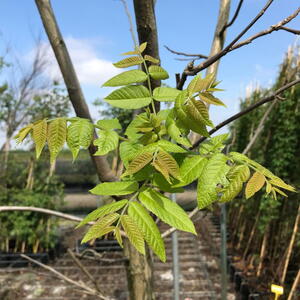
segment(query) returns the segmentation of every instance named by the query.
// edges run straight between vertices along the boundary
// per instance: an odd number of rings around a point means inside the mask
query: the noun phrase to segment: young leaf
[[[188,185],[198,178],[202,173],[203,169],[207,163],[208,159],[199,155],[195,156],[189,157],[186,157],[180,167],[181,181],[180,183],[175,185],[177,187]]]
[[[152,78],[156,80],[161,80],[168,79],[169,77],[169,75],[166,70],[165,71],[162,67],[154,65],[151,65],[149,68],[149,73]]]
[[[171,226],[183,231],[190,232],[196,234],[194,225],[184,210],[177,204],[154,190],[150,189],[147,189],[139,194],[139,199],[146,208],[153,213],[163,221]]]
[[[145,254],[145,249],[144,240],[142,234],[138,228],[137,224],[134,221],[131,217],[127,215],[123,215],[121,218],[121,223],[123,227],[125,232],[127,235],[129,240],[132,244],[141,254]]]
[[[142,43],[139,47],[139,52],[142,53],[143,53],[147,46],[147,42]]]
[[[105,98],[103,99],[107,102],[113,106],[125,109],[136,109],[141,108],[145,106],[148,106],[151,102],[151,96],[149,90],[145,87],[141,85],[137,85],[139,86],[128,86],[118,89],[114,91]]]
[[[137,172],[143,168],[149,163],[152,161],[153,157],[153,153],[151,152],[143,152],[134,158],[130,163],[126,171],[122,176],[131,175]]]
[[[138,183],[134,181],[127,181],[125,182],[107,182],[98,184],[97,186],[90,190],[91,193],[97,195],[127,195],[133,193],[137,191],[139,187]]]
[[[174,88],[166,87],[158,87],[154,89],[153,94],[153,98],[157,101],[165,102],[174,101],[180,92],[180,91]]]
[[[248,182],[245,190],[246,199],[248,199],[251,197],[263,187],[265,183],[266,179],[264,175],[259,172],[255,172]]]
[[[156,160],[152,162],[153,167],[159,172],[160,172],[169,184],[172,184],[172,182],[171,182],[168,170],[164,165],[162,165],[160,161]]]
[[[157,59],[149,55],[145,55],[144,58],[146,61],[149,61],[155,64],[158,64],[160,61]]]
[[[179,167],[175,159],[168,153],[164,151],[160,150],[157,155],[156,158],[157,161],[169,174],[178,179],[180,175],[179,168]]]
[[[109,130],[99,130],[98,133],[98,137],[95,141],[94,139],[94,145],[98,147],[98,150],[93,154],[96,155],[105,155],[109,152],[117,148],[118,146],[119,137],[117,133],[115,131]]]
[[[118,129],[122,129],[121,124],[120,124],[118,119],[116,117],[115,119],[105,120],[99,120],[97,123],[97,125],[103,129],[108,130]]]
[[[163,175],[159,173],[155,173],[153,176],[152,184],[157,187],[162,191],[164,192],[173,193],[180,193],[184,192],[184,189],[180,187],[176,187],[178,186],[177,184],[175,185],[170,184],[164,177]]]
[[[110,213],[116,212],[117,211],[124,207],[128,202],[129,201],[125,199],[123,200],[107,204],[98,208],[87,215],[76,227],[77,228],[81,227],[86,224],[102,217]]]
[[[120,215],[116,213],[112,213],[104,217],[91,226],[83,238],[81,242],[81,244],[87,242],[92,239],[98,238],[110,232],[116,228],[112,226],[109,226],[114,223],[119,217]]]
[[[16,139],[17,143],[21,143],[31,131],[33,127],[33,124],[30,124],[28,125],[20,130],[19,130],[18,134],[13,138]]]
[[[207,75],[203,80],[200,75],[195,76],[190,83],[187,89],[189,93],[189,95],[193,95],[194,93],[206,90],[211,86],[214,80],[214,74],[210,73],[212,74]]]
[[[247,181],[249,179],[250,175],[250,171],[248,166],[246,165],[237,165],[239,166],[235,166],[228,172],[227,177],[229,179],[229,183],[224,189],[222,192],[222,195],[220,199],[220,202],[224,203],[230,201],[236,197],[241,191],[243,187],[243,183]]]
[[[203,143],[201,143],[201,145],[199,149],[199,153],[205,155],[209,154],[210,153],[220,153],[223,149],[225,147],[224,143],[228,137],[228,134],[220,134],[222,135],[215,136],[211,138]]]
[[[295,192],[296,191],[294,187],[285,183],[283,180],[278,177],[274,176],[270,181],[271,184],[281,188],[285,189],[289,191]]]
[[[146,241],[155,254],[164,262],[166,261],[166,258],[164,242],[157,226],[150,215],[148,213],[146,209],[140,204],[136,202],[130,202],[128,210],[128,214],[134,221],[137,225],[138,228],[142,233]]]
[[[38,159],[45,145],[47,138],[47,122],[45,119],[35,123],[32,128],[32,137],[34,141],[36,150],[36,158]],[[25,132],[23,130],[23,137]],[[29,132],[28,130],[27,134]]]
[[[147,80],[147,74],[144,72],[140,70],[129,70],[115,76],[109,80],[105,82],[102,86],[105,87],[110,87],[121,86],[135,83],[139,83],[143,82]]]
[[[203,102],[198,100],[198,101],[192,98],[188,103],[186,107],[187,114],[196,122],[198,122],[211,127],[215,127],[214,126],[212,122],[209,118],[209,115],[208,110],[206,106]]]
[[[208,103],[209,104],[225,106],[226,108],[226,105],[219,99],[215,97],[211,94],[207,92],[204,92],[199,94],[200,97],[203,101]]]
[[[198,183],[197,190],[197,194],[198,208],[200,209],[204,208],[209,205],[213,202],[217,200],[217,184],[221,183],[225,179],[223,179],[228,171],[229,167],[226,163],[227,162],[227,158],[224,154],[218,153],[211,157],[205,165],[199,178]]]
[[[71,123],[67,129],[67,143],[71,151],[73,156],[73,160],[75,160],[79,152],[80,147],[86,149],[90,146],[93,136],[94,131],[94,127],[93,125],[89,120],[85,119],[77,119],[73,121],[71,121]]]
[[[55,160],[59,152],[62,148],[66,140],[67,132],[66,119],[64,118],[57,118],[49,123],[48,128],[47,137],[48,145],[50,153],[50,160],[52,164]]]
[[[129,57],[122,60],[118,62],[113,64],[115,67],[120,68],[125,68],[143,63],[143,59],[141,57],[137,56],[132,56],[134,57]]]
[[[126,141],[121,143],[119,149],[120,157],[126,168],[128,167],[130,161],[131,161],[136,157],[138,152],[143,146],[141,144],[134,142]]]

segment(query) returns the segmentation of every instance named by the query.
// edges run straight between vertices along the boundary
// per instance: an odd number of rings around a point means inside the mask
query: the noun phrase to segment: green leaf
[[[181,181],[181,183],[174,185],[177,187],[188,185],[198,178],[202,173],[204,168],[208,161],[208,159],[204,157],[197,155],[198,156],[186,157],[183,161],[183,162],[180,167]]]
[[[248,182],[245,189],[245,193],[246,199],[249,199],[251,197],[263,187],[266,181],[266,179],[264,175],[259,172],[255,172]]]
[[[143,168],[149,163],[152,161],[153,157],[153,153],[151,152],[143,152],[134,158],[130,163],[126,171],[122,176],[131,175],[137,172]]]
[[[90,145],[91,144],[94,132],[94,127],[92,123],[88,120],[86,119],[77,119],[73,121],[71,121],[71,123],[67,129],[67,143],[71,151],[73,156],[73,160],[75,160],[79,152],[80,148],[81,147],[85,149],[87,149]]]
[[[133,193],[137,191],[139,187],[138,183],[134,181],[125,181],[123,182],[107,182],[98,184],[97,186],[90,190],[91,193],[97,195],[127,195]]]
[[[116,239],[121,247],[123,248],[123,243],[120,230],[117,226],[114,231],[114,234]]]
[[[223,134],[213,137],[206,141],[200,144],[199,153],[205,155],[211,153],[219,153],[223,150],[225,146],[224,143],[227,139],[228,138],[228,134]]]
[[[131,216],[125,215],[124,214],[121,218],[121,223],[127,236],[129,240],[136,249],[138,251],[142,254],[145,254],[145,248],[143,236],[134,220],[133,220]]]
[[[151,96],[149,90],[145,87],[141,85],[137,85],[139,86],[128,86],[118,89],[114,91],[105,98],[103,99],[107,102],[113,106],[125,109],[136,109],[141,108],[145,106],[148,106],[151,102]]]
[[[213,202],[217,200],[218,193],[217,192],[217,184],[221,184],[225,176],[228,171],[229,167],[226,163],[227,161],[227,157],[220,153],[219,153],[212,156],[205,165],[202,170],[202,172],[198,180],[197,193],[198,208],[200,209],[204,208],[209,205]]]
[[[116,149],[118,146],[119,137],[117,133],[115,131],[109,130],[99,130],[98,133],[98,137],[95,141],[94,139],[94,145],[98,147],[98,150],[93,154],[96,155],[105,155],[109,152]]]
[[[103,129],[108,130],[118,129],[122,129],[121,124],[120,124],[118,119],[116,117],[115,119],[105,120],[99,120],[97,123],[97,125]]]
[[[152,184],[160,189],[161,191],[171,193],[180,193],[184,192],[184,189],[180,187],[177,187],[177,184],[172,185],[165,179],[163,175],[159,173],[155,173],[153,176]]]
[[[125,56],[128,55],[138,55],[141,53],[137,50],[133,50],[135,51],[130,51],[120,54]]]
[[[87,242],[92,239],[98,238],[110,232],[116,228],[112,226],[109,226],[114,223],[119,217],[120,215],[116,213],[112,213],[108,215],[99,220],[93,225],[91,226],[83,238],[81,242],[81,244]]]
[[[132,56],[134,57],[129,57],[122,60],[118,62],[113,64],[115,67],[120,68],[125,68],[143,63],[143,59],[139,56]]]
[[[225,106],[226,108],[226,105],[219,99],[215,97],[211,94],[207,92],[202,92],[204,93],[200,93],[199,95],[202,101],[207,102],[209,104]]]
[[[201,101],[193,99],[191,99],[188,103],[186,107],[186,111],[188,115],[189,116],[196,122],[198,122],[211,127],[215,127],[214,126],[211,120],[209,119],[209,115],[208,110],[205,104]]]
[[[149,55],[145,55],[144,58],[146,61],[149,61],[153,63],[158,64],[160,62],[159,59],[157,59]]]
[[[179,167],[175,159],[168,153],[164,151],[160,150],[158,153],[154,162],[158,163],[160,167],[164,170],[169,174],[178,179],[180,176]],[[162,174],[164,175],[164,171]],[[166,177],[165,178],[168,180]]]
[[[47,137],[47,123],[46,119],[34,123],[34,124],[32,127],[32,137],[35,144],[36,152],[36,158],[38,159],[46,143]],[[23,135],[20,137],[24,139],[25,137],[31,129],[31,127],[21,133]]]
[[[153,213],[163,221],[171,226],[183,231],[190,232],[196,234],[195,228],[192,222],[184,210],[177,204],[154,190],[151,189],[147,189],[139,194],[139,199],[146,208]]]
[[[247,181],[250,175],[250,171],[248,166],[246,165],[239,165],[231,168],[227,175],[228,181],[229,179],[229,184],[223,189],[221,199],[220,197],[220,202],[224,203],[230,201],[236,197],[241,191],[243,187],[243,183]]]
[[[153,98],[157,101],[163,101],[167,102],[171,101],[175,101],[176,98],[180,92],[180,91],[174,88],[166,87],[158,87],[154,89],[153,94]]]
[[[159,140],[156,144],[164,150],[168,152],[179,153],[187,153],[187,150],[186,150],[179,146],[169,141],[165,140]]]
[[[152,218],[148,213],[144,207],[140,204],[136,202],[130,202],[128,210],[128,214],[135,222],[142,233],[146,241],[155,254],[164,262],[166,261],[166,256],[164,242],[157,226]]]
[[[55,160],[59,152],[62,148],[66,140],[67,132],[66,118],[57,118],[50,122],[48,126],[47,138],[49,150],[50,152],[50,160],[52,164]]]
[[[20,130],[19,130],[18,134],[13,138],[16,139],[17,143],[21,143],[27,136],[31,131],[33,127],[33,124],[30,124],[28,125]]]
[[[140,70],[129,70],[115,76],[109,80],[105,82],[102,86],[104,87],[105,86],[110,87],[121,86],[135,83],[139,83],[143,82],[147,80],[147,74],[144,72]]]
[[[117,211],[124,207],[128,202],[129,201],[125,199],[123,200],[107,204],[98,208],[87,215],[76,227],[77,228],[81,227],[86,224],[102,217],[110,213],[116,212]]]
[[[120,157],[126,168],[128,167],[130,161],[131,161],[136,157],[138,150],[139,150],[143,147],[142,145],[135,142],[127,141],[121,143],[119,149]]]
[[[169,77],[169,75],[166,70],[165,71],[162,67],[154,65],[151,65],[149,68],[149,73],[152,78],[156,80],[161,80],[168,79]]]

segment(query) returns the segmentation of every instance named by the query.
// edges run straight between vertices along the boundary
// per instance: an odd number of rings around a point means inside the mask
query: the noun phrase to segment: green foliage
[[[104,100],[118,109],[145,109],[134,117],[128,126],[123,126],[117,119],[101,120],[94,125],[88,121],[79,118],[71,119],[54,119],[46,122],[51,134],[47,136],[51,159],[54,159],[65,140],[65,135],[68,135],[68,145],[75,159],[80,147],[86,148],[92,142],[99,148],[94,155],[104,155],[113,150],[118,151],[125,168],[119,182],[107,182],[101,183],[91,190],[92,194],[113,196],[117,201],[99,208],[88,215],[78,226],[96,221],[86,233],[82,243],[112,232],[122,247],[122,236],[126,234],[132,244],[139,252],[145,254],[145,241],[163,262],[166,258],[163,240],[150,212],[167,224],[178,229],[196,234],[195,228],[190,218],[182,208],[160,192],[182,192],[182,187],[198,180],[197,197],[199,210],[220,202],[232,201],[242,190],[246,183],[246,197],[252,196],[266,184],[268,192],[281,194],[283,189],[294,191],[293,187],[287,184],[261,165],[239,153],[232,152],[227,155],[221,153],[228,135],[220,135],[210,138],[207,127],[214,126],[209,116],[208,105],[225,105],[212,94],[219,90],[213,73],[203,78],[198,75],[191,81],[186,90],[181,91],[168,87],[157,87],[153,92],[150,85],[151,79],[162,80],[169,78],[168,73],[158,65],[159,61],[147,55],[142,55],[147,46],[146,42],[133,51],[125,52],[128,57],[114,64],[117,68],[124,68],[142,64],[143,70],[128,70],[107,81],[103,86],[122,86],[109,94]],[[206,142],[201,144],[198,150],[190,151],[191,143],[188,136],[192,131],[208,138]],[[174,102],[174,107],[157,113],[155,109],[155,101]],[[21,142],[32,129],[31,124],[19,133],[18,138]],[[94,128],[98,129],[98,139],[90,141]],[[40,152],[45,143],[41,142],[37,151]],[[126,200],[120,200],[120,196],[126,196]],[[64,126],[68,122],[72,123],[68,126]],[[250,170],[254,172],[251,177]]]

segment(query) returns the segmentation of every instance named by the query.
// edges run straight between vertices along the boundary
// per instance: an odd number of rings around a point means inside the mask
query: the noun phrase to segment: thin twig
[[[178,55],[186,56],[190,57],[194,57],[207,59],[208,57],[208,56],[201,54],[190,54],[183,52],[181,52],[173,50],[167,46],[165,44],[164,46],[165,48],[172,53]]]
[[[97,279],[93,277],[82,263],[77,259],[75,255],[71,249],[68,249],[67,251],[75,263],[82,271],[90,280],[94,285],[96,290],[100,293],[102,294],[102,293],[98,285]]]
[[[237,18],[241,8],[244,0],[240,0],[236,10],[231,21],[225,25],[222,29],[220,33],[221,34],[229,27],[233,25],[233,24]]]
[[[110,298],[104,296],[99,294],[97,291],[92,289],[83,283],[81,282],[75,281],[64,275],[53,268],[40,262],[36,260],[31,258],[24,254],[20,254],[20,256],[28,260],[33,263],[34,263],[47,270],[53,273],[59,277],[60,278],[69,283],[78,287],[84,291],[99,298],[99,299],[106,300],[110,300]]]
[[[300,30],[298,30],[282,26],[281,27],[280,29],[283,30],[287,31],[291,33],[299,35],[300,34]]]
[[[262,130],[263,130],[264,126],[264,124],[273,108],[277,102],[276,99],[268,108],[265,112],[259,123],[255,132],[253,136],[242,153],[243,154],[247,154],[250,150],[254,144]]]
[[[107,263],[112,263],[125,262],[129,260],[127,258],[123,258],[113,259],[105,258],[100,254],[95,251],[96,250],[91,249],[87,249],[80,253],[75,253],[76,256],[80,258],[83,258],[88,259],[95,260]],[[87,255],[86,254],[90,253],[94,256],[92,257]]]
[[[297,79],[283,86],[271,95],[257,102],[243,111],[240,112],[227,119],[216,126],[216,127],[209,131],[210,135],[214,133],[235,120],[241,117],[255,109],[260,106],[277,98],[277,96],[283,92],[291,87],[300,83],[300,79]],[[197,140],[191,148],[192,149],[194,149],[202,142],[208,138],[205,137],[201,137],[201,138]]]
[[[233,41],[226,46],[223,50],[207,59],[202,63],[197,66],[191,71],[187,69],[185,69],[181,77],[181,80],[177,88],[181,90],[188,76],[196,75],[198,73],[202,70],[206,68],[214,63],[229,52],[229,51],[240,39],[263,15],[265,12],[267,10],[274,0],[268,0],[268,1],[255,18],[240,32],[237,37],[233,39]]]

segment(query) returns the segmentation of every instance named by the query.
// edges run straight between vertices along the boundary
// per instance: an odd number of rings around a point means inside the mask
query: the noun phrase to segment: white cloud
[[[81,85],[100,86],[107,80],[120,72],[118,69],[113,66],[111,62],[100,57],[97,52],[95,47],[95,43],[91,40],[87,39],[78,39],[71,37],[65,38],[65,41],[68,49]],[[62,79],[59,68],[51,48],[48,43],[45,43],[41,46],[45,49],[45,53],[48,59],[49,63],[45,75],[49,77],[53,80],[56,79],[62,81]],[[32,51],[30,56],[32,56],[33,51]]]

